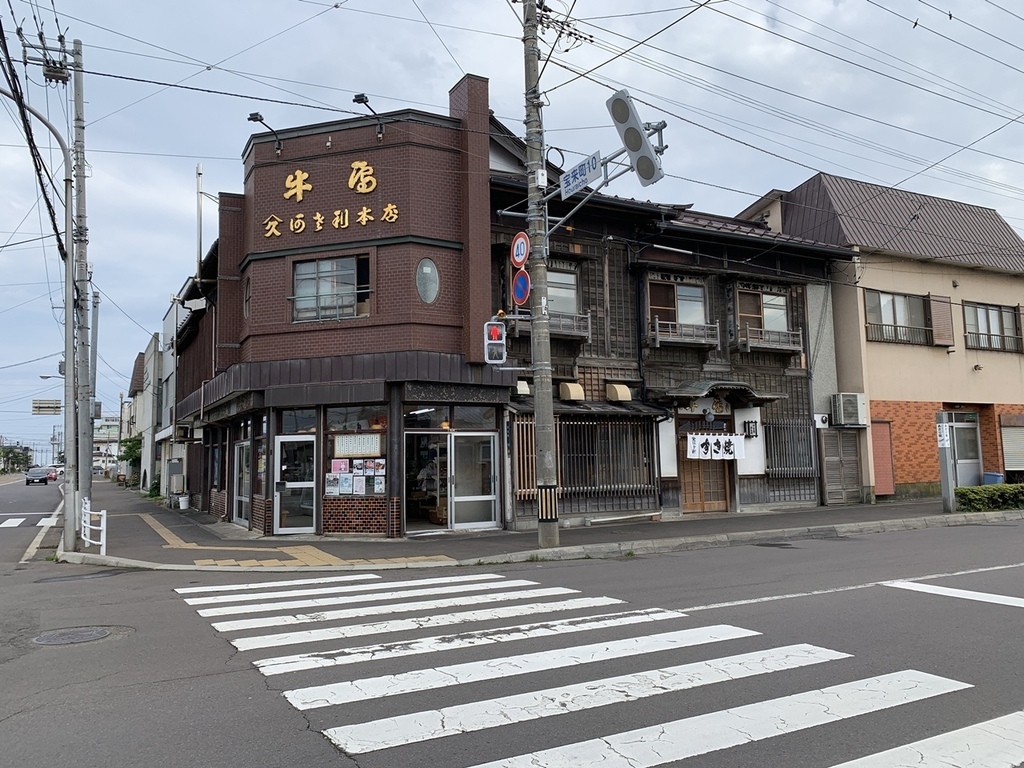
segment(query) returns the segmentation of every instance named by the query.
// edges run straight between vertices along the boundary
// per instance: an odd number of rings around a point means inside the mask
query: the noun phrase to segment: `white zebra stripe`
[[[213,623],[212,627],[219,632],[230,632],[251,629],[333,621],[414,611],[425,611],[496,602],[574,594],[579,594],[578,590],[560,587],[525,590],[514,592],[467,596],[461,597],[367,606],[306,614],[285,615],[233,620]]]
[[[912,670],[899,672],[651,726],[477,765],[472,768],[592,768],[649,768],[699,755],[843,720],[972,687],[967,684]]]
[[[380,575],[359,573],[339,576],[299,579],[281,581],[190,587],[178,588],[173,591],[179,594],[197,594],[213,592],[223,592],[262,589],[278,587],[296,586],[364,580],[380,580]]]
[[[492,644],[624,626],[686,617],[686,614],[658,609],[643,609],[597,616],[577,617],[547,622],[520,625],[510,630],[504,628],[480,630],[463,633],[422,638],[412,641],[402,641],[257,660],[252,663],[266,676],[303,670],[390,659],[407,656],[441,652]]]
[[[536,586],[538,582],[526,580],[510,580],[481,583],[457,584],[445,583],[432,587],[355,595],[345,595],[280,602],[224,606],[197,610],[199,616],[208,617],[264,612],[275,610],[283,611],[288,610],[399,599],[410,597],[443,594],[454,594],[467,592],[492,590],[525,586]]]
[[[1017,607],[1024,607],[1024,598],[1013,597],[945,587],[933,585],[900,581],[882,583],[884,586],[913,591],[981,602]]]
[[[18,518],[11,518],[7,519],[0,523],[0,528],[11,528],[19,526],[21,523],[25,522],[26,518],[22,517]]]
[[[688,647],[753,636],[759,633],[727,625],[716,625],[591,644],[444,666],[433,669],[420,669],[398,674],[335,683],[285,691],[284,695],[299,711],[378,698],[508,677]]]
[[[800,644],[658,669],[470,703],[327,729],[323,734],[347,754],[358,754],[541,718],[559,715],[732,680],[846,658],[851,655],[804,644]],[[588,766],[606,765],[602,760],[593,760]],[[545,760],[531,764],[549,766]]]
[[[1017,712],[1012,714],[977,724],[838,765],[833,768],[919,768],[923,766],[955,766],[959,768],[1017,768],[1024,763],[1024,712]]]
[[[291,590],[276,592],[251,593],[242,595],[219,595],[185,599],[186,604],[194,606],[235,602],[249,602],[259,600],[305,597],[320,595],[352,593],[394,588],[420,586],[438,584],[447,584],[504,579],[503,576],[491,574],[472,574],[468,575],[393,582],[375,582],[375,583],[313,589]],[[278,584],[288,585],[287,581]]]
[[[425,629],[482,621],[498,620],[536,614],[567,611],[621,604],[626,601],[607,597],[579,598],[553,602],[536,603],[445,614],[400,619],[364,624],[240,638],[229,641],[239,650],[244,651],[262,648],[338,639]]]

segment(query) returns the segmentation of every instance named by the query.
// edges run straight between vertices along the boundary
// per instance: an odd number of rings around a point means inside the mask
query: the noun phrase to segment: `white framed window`
[[[294,322],[315,321],[355,317],[368,314],[369,286],[369,258],[365,256],[294,262],[293,267],[293,295],[289,298],[293,301],[292,318]]]

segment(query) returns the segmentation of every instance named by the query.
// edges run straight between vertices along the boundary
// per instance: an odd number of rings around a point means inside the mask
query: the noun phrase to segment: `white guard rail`
[[[96,545],[100,546],[100,556],[106,556],[106,530],[107,510],[96,512],[91,511],[91,500],[83,497],[82,501],[81,524],[81,536],[85,546]]]

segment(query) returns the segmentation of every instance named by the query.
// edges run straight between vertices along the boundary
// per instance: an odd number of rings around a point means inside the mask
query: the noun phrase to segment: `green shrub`
[[[161,487],[161,477],[160,473],[154,473],[152,480],[147,491],[147,496],[150,498],[159,498],[161,495],[160,485]]]
[[[1024,484],[994,484],[969,487],[957,487],[955,491],[958,510],[964,512],[975,512],[1017,509],[1024,509]]]

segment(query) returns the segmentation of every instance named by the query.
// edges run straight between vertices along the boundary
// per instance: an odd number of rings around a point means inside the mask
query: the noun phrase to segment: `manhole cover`
[[[46,632],[33,639],[34,643],[42,645],[58,645],[83,643],[102,639],[110,635],[110,629],[102,627],[80,627]]]

